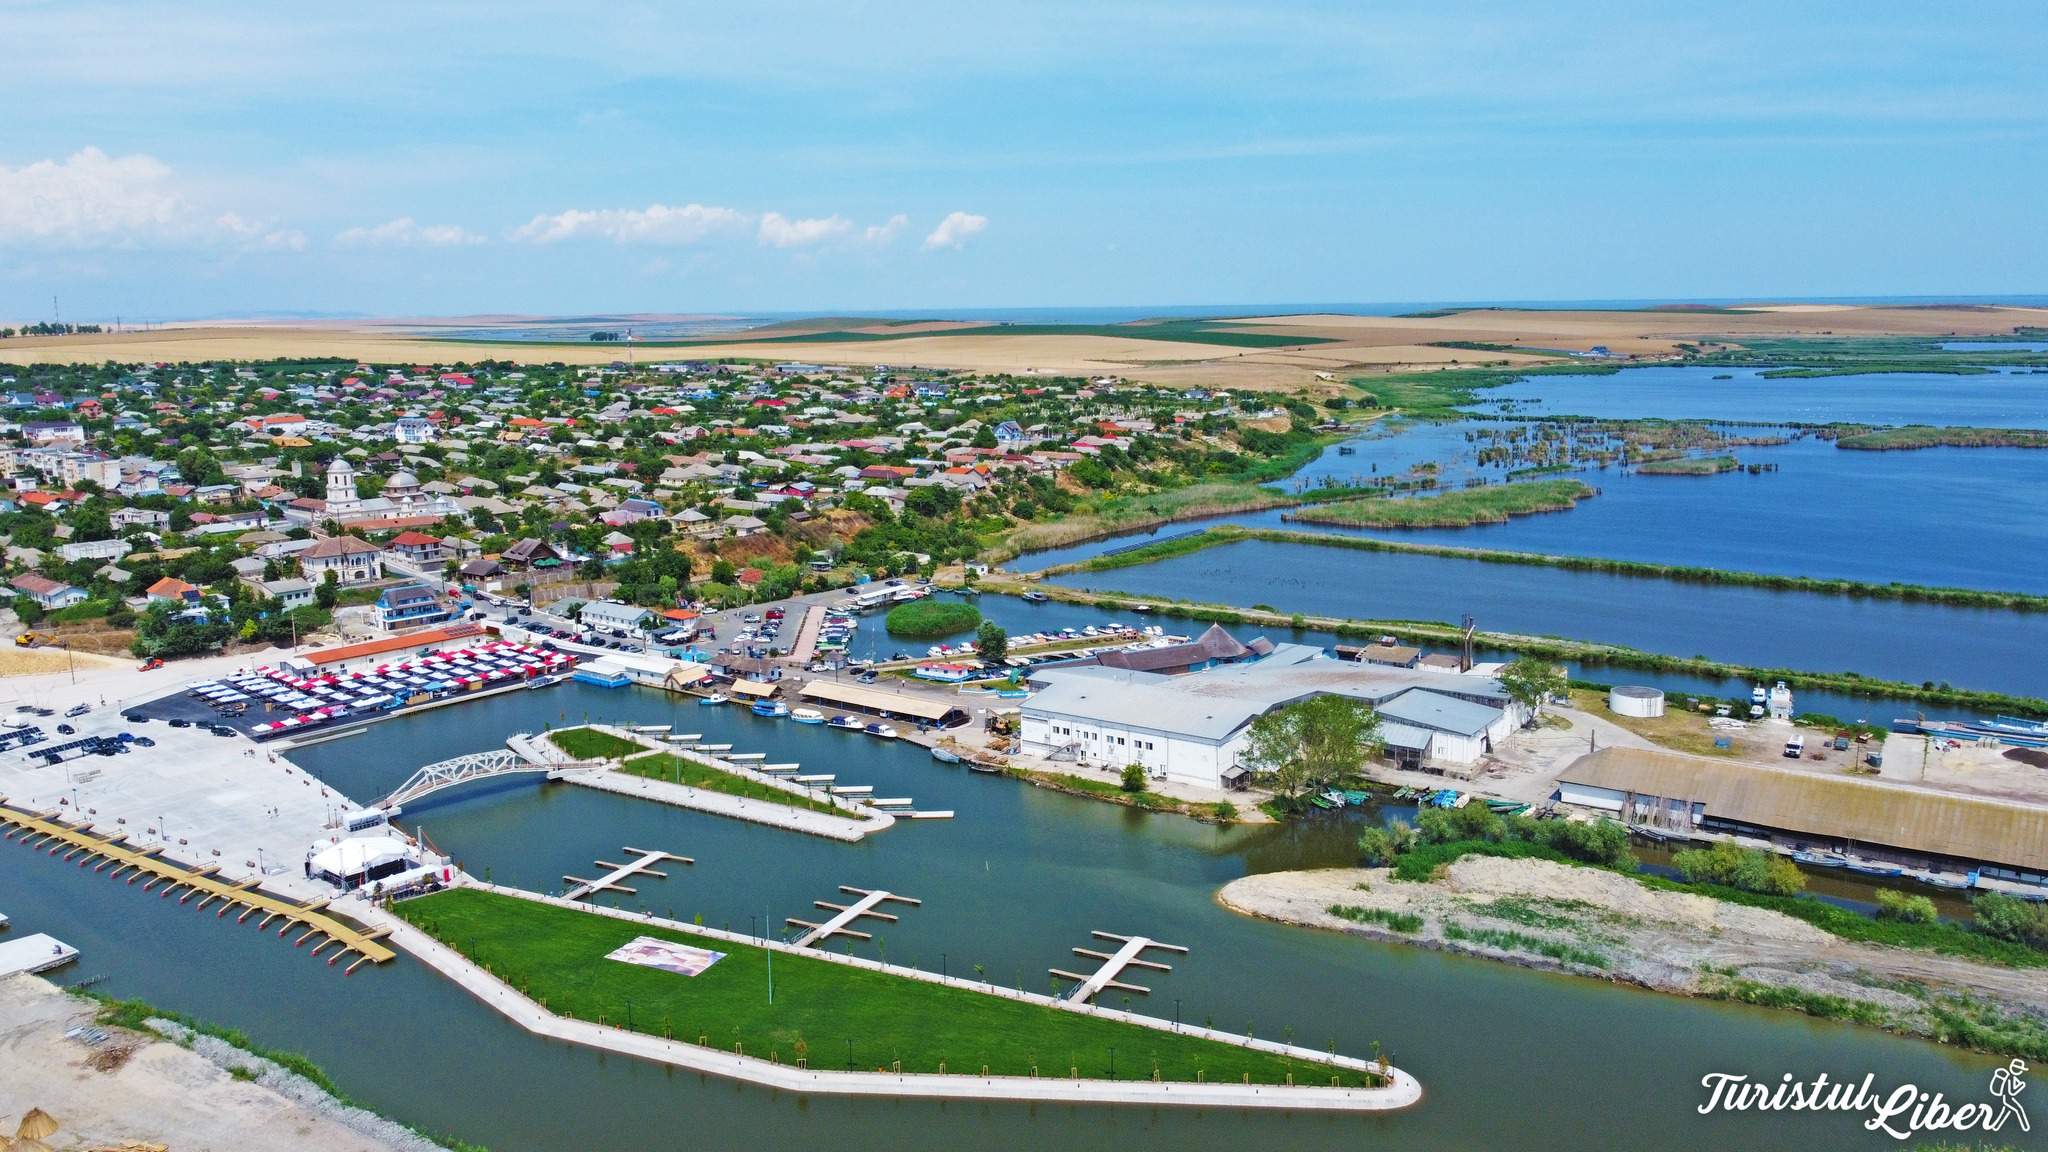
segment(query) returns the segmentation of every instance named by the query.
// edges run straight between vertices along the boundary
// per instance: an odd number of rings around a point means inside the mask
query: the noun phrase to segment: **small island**
[[[1577,479],[1548,479],[1469,489],[1432,496],[1392,499],[1348,500],[1286,514],[1283,519],[1293,522],[1353,527],[1416,528],[1462,527],[1505,522],[1513,516],[1568,510],[1579,501],[1597,495],[1597,490]]]

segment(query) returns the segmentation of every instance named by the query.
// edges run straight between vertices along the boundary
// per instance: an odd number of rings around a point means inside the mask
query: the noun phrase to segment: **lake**
[[[1482,629],[1608,642],[1671,655],[1696,655],[1762,667],[1844,671],[1914,683],[1931,680],[1975,689],[2048,696],[2048,674],[2038,656],[2048,648],[2048,615],[1712,585],[1422,555],[1373,552],[1249,540],[1130,568],[1055,576],[1052,584],[1229,605],[1267,604],[1281,611],[1387,620],[1455,621],[1470,612]]]
[[[51,931],[85,951],[66,979],[101,975],[101,991],[147,999],[243,1030],[258,1042],[305,1053],[362,1102],[410,1123],[510,1152],[578,1148],[814,1146],[915,1150],[1170,1147],[1198,1152],[1398,1148],[1577,1152],[1592,1143],[1649,1152],[1720,1148],[1850,1150],[1878,1147],[1853,1117],[1696,1115],[1710,1071],[1909,1081],[1960,1099],[1980,1099],[1994,1060],[1867,1030],[1758,1009],[1704,1003],[1243,918],[1212,902],[1220,884],[1255,871],[1350,863],[1357,826],[1340,815],[1283,827],[1221,828],[1114,807],[938,765],[918,749],[824,729],[769,722],[645,690],[566,685],[395,719],[371,732],[297,753],[310,771],[364,799],[436,757],[491,747],[510,731],[582,716],[670,724],[958,811],[957,820],[903,825],[860,845],[823,841],[556,784],[463,794],[408,814],[473,873],[545,889],[627,844],[691,854],[698,863],[644,883],[629,905],[749,930],[749,917],[799,915],[842,883],[884,887],[923,899],[862,952],[1036,988],[1095,929],[1143,933],[1192,948],[1134,1007],[1366,1055],[1376,1041],[1426,1085],[1423,1104],[1402,1114],[1362,1117],[797,1097],[529,1038],[407,958],[345,979],[269,934],[204,915],[38,853],[0,852],[0,891],[19,931]],[[810,1037],[822,1054],[844,1039]]]
[[[1665,365],[1631,368],[1609,374],[1543,375],[1482,391],[1470,410],[1523,415],[1573,415],[1609,419],[1688,419],[1777,423],[1921,424],[2026,428],[2048,428],[2048,370],[1998,369],[1982,374],[1882,373],[1816,378],[1764,378],[1769,369]]]

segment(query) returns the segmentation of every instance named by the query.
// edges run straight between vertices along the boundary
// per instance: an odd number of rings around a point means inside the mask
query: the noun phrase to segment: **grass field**
[[[547,739],[567,754],[578,759],[613,759],[645,750],[642,744],[618,736],[583,727],[555,731],[547,734]]]
[[[563,1016],[678,1038],[792,1064],[802,1054],[814,1068],[872,1071],[901,1062],[902,1072],[1016,1075],[1062,1076],[1075,1067],[1083,1077],[1124,1079],[1207,1080],[1280,1084],[1292,1072],[1307,1082],[1328,1083],[1328,1067],[1227,1044],[785,953],[772,956],[773,1002],[769,1003],[769,953],[762,949],[471,889],[455,889],[395,905],[395,912]],[[694,978],[606,959],[607,953],[643,935],[725,952],[725,957]],[[1359,1086],[1361,1074],[1345,1072],[1342,1083]]]
[[[828,803],[771,786],[765,783],[697,763],[666,752],[654,752],[623,761],[619,769],[631,774],[750,799],[854,819],[864,819],[860,814],[837,808]]]
[[[1940,427],[1917,425],[1879,429],[1841,437],[1836,442],[1836,448],[1855,450],[1909,450],[1936,447],[2003,447],[2048,448],[2048,430],[2028,429],[1998,429],[1967,427]]]
[[[1551,479],[1468,489],[1441,495],[1400,499],[1378,499],[1338,502],[1286,515],[1286,519],[1299,522],[1367,527],[1456,527],[1503,522],[1513,516],[1564,510],[1574,507],[1578,501],[1595,495],[1594,489],[1576,479]]]

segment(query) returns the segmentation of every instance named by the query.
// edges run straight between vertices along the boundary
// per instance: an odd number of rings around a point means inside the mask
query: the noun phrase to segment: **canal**
[[[796,1098],[528,1038],[406,958],[346,979],[280,941],[8,844],[0,854],[0,901],[20,930],[51,931],[85,950],[71,976],[102,976],[101,990],[153,1001],[244,1030],[260,1044],[305,1052],[362,1102],[414,1124],[511,1152],[535,1149],[762,1145],[908,1149],[1173,1146],[1185,1149],[1415,1147],[1446,1149],[1725,1148],[1854,1149],[1883,1146],[1848,1116],[1699,1117],[1700,1076],[1719,1071],[1904,1081],[1977,1100],[1994,1061],[1880,1033],[1755,1009],[1703,1003],[1238,917],[1213,903],[1218,886],[1251,872],[1352,863],[1353,827],[1341,820],[1227,829],[1124,809],[936,764],[920,749],[833,730],[772,722],[644,689],[564,685],[386,721],[365,734],[302,750],[293,758],[328,782],[365,801],[432,759],[492,747],[512,731],[593,719],[667,724],[958,813],[956,820],[905,824],[857,845],[812,839],[554,783],[480,789],[406,813],[405,819],[478,875],[548,890],[626,844],[690,854],[698,863],[646,883],[625,904],[750,930],[753,917],[802,916],[843,883],[885,887],[925,901],[860,949],[891,959],[1038,989],[1092,929],[1142,933],[1193,949],[1138,1007],[1363,1055],[1377,1042],[1422,1080],[1428,1094],[1419,1108],[1382,1118]]]

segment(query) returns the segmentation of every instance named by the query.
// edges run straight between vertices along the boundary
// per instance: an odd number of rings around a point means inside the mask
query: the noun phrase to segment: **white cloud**
[[[851,221],[836,214],[829,217],[790,219],[777,212],[769,211],[760,218],[758,237],[761,244],[781,248],[806,246],[834,239],[847,234],[852,228]]]
[[[0,244],[66,249],[129,248],[150,245],[206,245],[294,251],[305,247],[304,233],[265,221],[247,219],[235,211],[205,212],[184,192],[174,170],[156,158],[142,153],[116,157],[89,146],[60,161],[43,160],[17,168],[0,167]]]
[[[892,216],[884,224],[867,226],[862,236],[865,243],[876,245],[885,245],[891,243],[910,223],[907,215],[899,213]]]
[[[153,157],[140,154],[116,158],[90,146],[61,161],[45,160],[17,168],[0,167],[0,242],[34,243],[60,247],[93,247],[167,236],[191,226],[191,211],[173,187],[171,168]]]
[[[378,225],[348,228],[335,236],[335,244],[343,246],[411,246],[446,247],[485,243],[486,237],[456,225],[420,225],[412,217],[402,216]]]
[[[954,211],[946,216],[925,238],[922,246],[927,250],[946,248],[960,248],[968,238],[979,234],[986,229],[989,220],[986,216],[959,211]]]
[[[644,209],[569,210],[551,215],[539,215],[510,233],[514,241],[545,244],[580,238],[602,238],[618,243],[694,244],[717,232],[744,227],[750,222],[748,215],[733,209],[694,203],[678,206],[655,203]]]

